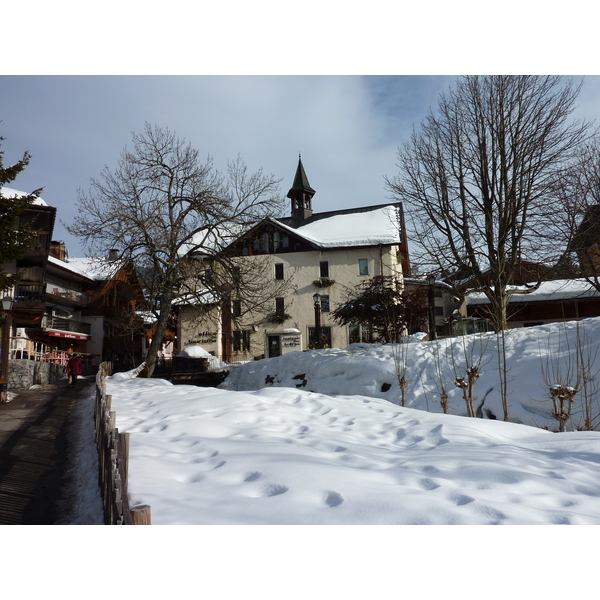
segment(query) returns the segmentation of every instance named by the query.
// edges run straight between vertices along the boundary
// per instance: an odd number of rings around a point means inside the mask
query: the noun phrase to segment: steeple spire
[[[291,199],[292,209],[292,217],[294,222],[301,222],[309,218],[312,214],[312,198],[316,192],[309,184],[301,159],[301,155],[299,155],[299,160],[293,184],[286,196]]]

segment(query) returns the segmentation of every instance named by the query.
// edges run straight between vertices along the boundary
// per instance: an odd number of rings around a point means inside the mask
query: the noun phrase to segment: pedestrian
[[[75,387],[78,375],[82,373],[82,365],[81,358],[75,353],[69,360],[66,366],[66,371],[68,375],[69,380],[68,387]]]

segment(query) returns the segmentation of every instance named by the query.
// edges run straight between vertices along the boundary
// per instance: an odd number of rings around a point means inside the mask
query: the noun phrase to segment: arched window
[[[269,233],[265,232],[262,237],[262,252],[265,253],[269,253]]]
[[[280,238],[281,237],[279,232],[274,232],[273,236],[273,240],[274,250],[275,253],[279,251],[281,243]]]
[[[288,236],[286,235],[284,235],[282,241],[282,245],[284,249],[289,249],[290,245],[290,241]]]
[[[253,243],[253,248],[254,254],[259,254],[260,252],[260,240],[257,238],[256,238]]]

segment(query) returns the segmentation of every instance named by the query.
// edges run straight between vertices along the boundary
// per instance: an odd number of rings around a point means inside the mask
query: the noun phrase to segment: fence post
[[[150,524],[150,505],[140,505],[130,510],[127,493],[129,449],[130,433],[120,433],[116,427],[116,412],[111,411],[112,396],[106,393],[105,379],[112,370],[112,365],[106,362],[101,364],[96,379],[96,401],[95,412],[96,440],[99,456],[99,481],[102,494],[106,524]]]
[[[132,525],[151,525],[151,509],[150,505],[141,504],[143,505],[136,505],[130,509],[131,515]]]

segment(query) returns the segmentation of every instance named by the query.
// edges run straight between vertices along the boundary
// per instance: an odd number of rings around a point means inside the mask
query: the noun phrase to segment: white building
[[[300,159],[294,181],[287,196],[291,201],[291,218],[267,218],[245,232],[227,249],[244,262],[258,256],[269,258],[272,278],[287,284],[285,293],[270,300],[268,310],[260,314],[239,315],[245,313],[233,298],[230,306],[215,306],[211,319],[196,319],[191,305],[179,308],[178,335],[180,349],[197,345],[217,356],[230,360],[277,356],[284,353],[316,347],[317,326],[320,331],[320,347],[344,347],[353,342],[363,341],[368,335],[360,326],[337,326],[331,317],[331,311],[345,300],[347,292],[376,275],[393,276],[402,284],[403,272],[408,270],[408,254],[403,224],[402,205],[398,203],[319,213],[313,213],[312,202],[315,190],[311,188]]]

